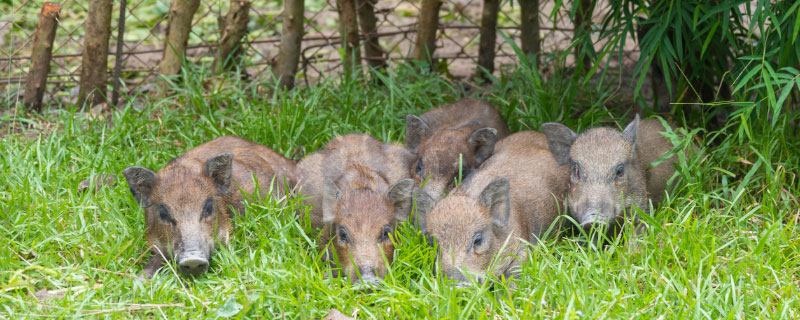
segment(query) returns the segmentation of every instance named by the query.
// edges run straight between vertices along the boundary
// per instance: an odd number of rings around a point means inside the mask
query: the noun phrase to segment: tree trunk
[[[377,33],[377,19],[375,15],[375,9],[376,0],[359,0],[358,7],[358,18],[360,25],[362,34],[366,36],[365,43],[365,58],[369,66],[378,70],[385,70],[386,64],[384,57],[384,53],[379,43]]]
[[[484,0],[484,6],[482,11],[480,31],[479,51],[478,62],[479,67],[485,69],[485,74],[483,70],[478,70],[478,74],[480,78],[485,78],[494,71],[494,64],[497,29],[497,23],[499,4],[500,0]]]
[[[121,84],[121,71],[123,60],[122,55],[124,40],[125,21],[127,0],[120,0],[119,16],[118,23],[118,31],[115,56],[116,58],[114,70],[113,82],[112,105],[116,106],[119,100],[119,91]]]
[[[438,29],[439,17],[439,11],[442,4],[442,0],[422,0],[422,7],[419,14],[418,31],[415,47],[413,54],[413,58],[418,61],[427,61],[432,68],[433,66],[433,55],[435,50],[436,38],[436,33]]]
[[[299,59],[301,51],[301,45],[303,33],[304,0],[284,0],[284,17],[279,56],[276,75],[279,77],[279,85],[284,88],[291,89],[294,85],[294,78],[297,71]]]
[[[214,64],[215,72],[221,72],[233,66],[241,52],[241,40],[247,33],[247,25],[249,21],[249,12],[251,3],[246,0],[231,0],[230,8],[225,20],[225,25],[222,36],[220,40]]]
[[[540,50],[540,43],[539,12],[539,0],[520,0],[521,12],[521,44],[523,53],[530,57],[538,57]]]
[[[344,66],[346,74],[350,74],[354,66],[357,66],[361,64],[359,45],[359,38],[358,25],[355,0],[337,0],[340,25],[340,33],[343,38],[343,46],[345,51],[344,62]]]
[[[579,7],[575,15],[575,38],[580,38],[584,36],[589,36],[590,31],[593,6],[593,0],[574,0],[575,2],[579,1]],[[575,55],[576,61],[583,69],[588,71],[591,67],[590,55],[583,53],[587,51],[583,46],[580,45],[575,47]]]
[[[57,28],[60,9],[60,4],[49,2],[45,2],[42,7],[34,37],[34,42],[31,57],[31,65],[27,82],[27,87],[23,101],[27,108],[39,112],[42,110],[42,104],[48,75],[50,68],[50,62],[52,55],[53,44]]]
[[[169,13],[167,32],[165,40],[164,50],[160,64],[160,74],[163,76],[169,76],[179,74],[181,69],[182,62],[185,58],[185,54],[193,17],[199,6],[200,0],[172,0]],[[166,93],[167,82],[161,82],[162,93]]]
[[[89,12],[86,22],[86,33],[84,36],[84,49],[82,57],[82,66],[80,80],[79,105],[87,104],[90,107],[103,102],[107,100],[108,54],[109,48],[111,13],[113,0],[89,0]]]

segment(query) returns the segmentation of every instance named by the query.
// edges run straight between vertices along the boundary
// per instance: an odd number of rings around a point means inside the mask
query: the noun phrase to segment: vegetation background
[[[577,38],[575,48],[592,62],[592,68],[564,68],[557,58],[545,77],[534,60],[520,53],[516,70],[493,77],[486,86],[475,87],[452,81],[419,65],[395,64],[388,73],[333,75],[313,86],[261,94],[259,88],[276,86],[269,78],[243,82],[238,76],[213,77],[205,64],[187,65],[182,76],[174,79],[173,94],[163,99],[131,96],[120,110],[98,115],[81,106],[65,106],[40,115],[8,112],[1,120],[0,151],[0,278],[0,314],[9,318],[72,317],[125,318],[322,318],[332,307],[359,318],[764,318],[797,319],[800,315],[800,212],[799,193],[800,53],[800,1],[632,1],[622,1],[593,30],[608,45],[598,51],[583,45],[590,37]],[[456,100],[465,94],[481,97],[498,106],[513,130],[538,130],[541,122],[559,121],[578,131],[601,125],[621,128],[636,113],[649,116],[656,113],[685,128],[670,136],[678,152],[694,142],[701,151],[681,158],[669,197],[645,217],[650,230],[635,239],[630,232],[600,251],[580,246],[580,237],[563,234],[532,248],[515,290],[496,280],[470,288],[454,288],[435,276],[435,252],[410,224],[403,224],[397,234],[395,259],[381,291],[365,292],[353,289],[345,279],[326,277],[330,270],[316,250],[316,233],[294,215],[298,200],[251,203],[237,221],[231,246],[215,253],[209,273],[196,278],[176,276],[170,267],[149,282],[136,278],[145,262],[144,215],[128,192],[121,170],[134,164],[157,169],[170,159],[199,144],[224,134],[235,134],[266,145],[287,156],[317,150],[335,135],[363,131],[385,141],[402,142],[405,116]],[[621,97],[606,73],[626,37],[637,37],[639,26],[651,26],[641,37],[642,59],[632,80],[638,92],[651,68],[660,68],[675,102],[666,109],[641,96]],[[79,188],[81,181],[97,179],[102,173],[115,177],[115,182]],[[365,78],[380,78],[381,86]]]

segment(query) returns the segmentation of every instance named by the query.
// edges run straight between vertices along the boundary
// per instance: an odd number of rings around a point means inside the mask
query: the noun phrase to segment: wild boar
[[[143,167],[133,166],[126,168],[123,172],[134,198],[144,208],[148,242],[153,254],[143,271],[149,279],[164,265],[163,255],[176,261],[182,274],[197,275],[207,271],[212,250],[218,245],[227,245],[231,230],[232,208],[237,212],[243,212],[242,193],[254,194],[256,187],[253,177],[257,179],[262,194],[257,196],[265,197],[274,179],[276,187],[273,194],[277,195],[292,188],[295,180],[294,175],[295,163],[276,153],[267,147],[235,136],[224,136],[201,145],[170,161],[157,173]]]
[[[675,156],[650,169],[649,165],[672,148],[672,144],[660,133],[665,130],[661,123],[655,119],[640,121],[638,115],[622,132],[614,129],[603,127],[590,129],[579,135],[567,127],[557,123],[544,123],[541,130],[546,134],[554,159],[560,164],[569,165],[571,169],[567,199],[569,213],[583,229],[588,231],[593,227],[603,227],[608,232],[619,229],[624,222],[625,212],[636,221],[637,217],[631,210],[632,206],[649,213],[648,198],[656,204],[662,199],[668,179],[674,174]]]
[[[394,248],[391,238],[397,222],[406,220],[411,213],[412,205],[413,180],[408,177],[408,164],[414,157],[402,147],[380,142],[367,135],[350,134],[335,138],[323,149],[309,156],[298,164],[299,191],[310,197],[306,203],[312,205],[310,215],[312,226],[324,228],[319,243],[324,251],[330,239],[343,274],[347,275],[353,284],[376,283],[387,273],[384,258],[391,264]]]
[[[562,200],[567,188],[568,166],[559,166],[544,145],[546,141],[542,133],[526,131],[513,134],[498,143],[494,153],[484,164],[446,197],[434,204],[428,212],[425,206],[418,206],[417,211],[420,227],[427,237],[435,239],[438,246],[437,260],[441,271],[449,278],[459,281],[461,286],[468,283],[462,272],[468,273],[480,281],[485,278],[493,258],[497,257],[498,262],[493,270],[493,276],[505,275],[508,279],[518,273],[519,261],[526,259],[526,248],[522,243],[522,239],[536,245],[545,236],[562,211]],[[433,201],[422,192],[416,199],[419,204]],[[559,229],[557,224],[552,230]]]
[[[407,115],[406,140],[407,149],[417,156],[409,170],[417,185],[421,185],[426,180],[422,190],[435,199],[441,198],[443,194],[453,188],[461,166],[462,179],[475,169],[492,154],[496,142],[509,135],[509,130],[504,118],[493,106],[483,100],[468,98],[434,109],[419,116]]]

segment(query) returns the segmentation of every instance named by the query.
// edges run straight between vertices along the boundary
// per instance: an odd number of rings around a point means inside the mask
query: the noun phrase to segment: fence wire
[[[117,39],[119,3],[115,3],[112,13],[109,67],[109,80],[116,61],[115,47],[118,41],[123,41],[121,78],[129,91],[146,90],[158,73],[157,68],[162,55],[170,0],[128,0],[125,16],[125,30],[123,39]],[[30,54],[39,11],[45,0],[12,0],[11,12],[0,15],[0,90],[5,92],[1,101],[13,104],[21,99],[30,62]],[[444,0],[441,8],[435,58],[445,63],[448,73],[458,78],[474,74],[477,63],[480,19],[483,2],[479,0]],[[88,13],[88,2],[79,0],[64,0],[62,6],[45,98],[45,104],[73,102],[77,99],[83,45],[84,21]],[[307,0],[298,81],[309,84],[342,70],[338,18],[335,0]],[[247,72],[252,75],[267,75],[278,58],[283,6],[282,1],[252,0],[248,30],[243,52]],[[407,60],[413,49],[421,0],[379,0],[375,8],[379,41],[387,61]],[[212,61],[216,45],[221,35],[221,24],[230,4],[226,0],[203,1],[194,17],[186,55],[190,63],[207,63]],[[553,20],[547,19],[552,3],[542,2],[540,18],[543,52],[554,52],[567,49],[570,44],[572,30],[564,8]],[[520,6],[514,0],[501,1],[497,32],[504,32],[519,45]],[[506,70],[516,61],[511,45],[498,35],[496,49],[495,72]]]

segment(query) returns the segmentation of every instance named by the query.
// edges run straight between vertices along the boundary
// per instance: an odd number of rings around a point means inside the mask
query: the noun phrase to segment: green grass
[[[800,253],[798,189],[798,140],[789,122],[797,122],[798,114],[784,113],[777,127],[751,125],[752,139],[738,139],[742,121],[734,119],[723,134],[707,133],[704,138],[715,142],[713,147],[701,143],[702,153],[685,158],[678,167],[675,190],[655,213],[644,217],[651,229],[636,239],[630,233],[604,250],[585,249],[577,237],[564,236],[533,247],[514,290],[498,281],[467,289],[454,288],[435,276],[435,254],[411,224],[401,224],[394,260],[382,291],[368,293],[353,289],[345,279],[326,277],[330,270],[316,250],[316,233],[294,216],[298,201],[252,203],[237,220],[231,246],[215,253],[208,273],[196,278],[175,276],[169,269],[147,282],[135,278],[146,262],[143,213],[130,195],[121,171],[131,164],[157,169],[170,159],[221,134],[234,134],[262,143],[289,157],[299,149],[307,154],[322,147],[331,137],[351,132],[367,132],[384,141],[402,142],[405,113],[417,113],[457,99],[462,87],[400,66],[385,79],[386,86],[370,86],[358,81],[332,79],[309,88],[268,95],[259,94],[268,83],[230,83],[209,86],[204,69],[193,70],[181,83],[183,90],[160,102],[144,97],[141,111],[131,104],[99,121],[78,110],[60,109],[22,122],[3,118],[3,136],[0,140],[0,249],[0,317],[17,318],[62,317],[145,318],[208,318],[231,315],[242,318],[322,318],[332,307],[361,318],[537,318],[560,319],[595,318],[798,318],[800,314]],[[592,126],[625,124],[633,112],[611,107],[617,102],[603,89],[587,88],[556,75],[544,82],[524,69],[501,78],[494,86],[478,93],[500,108],[513,130],[538,129],[542,122],[559,121],[579,131]],[[77,188],[80,181],[104,172],[116,176],[116,185],[81,193]],[[61,290],[65,296],[38,302],[33,293],[42,290]]]

